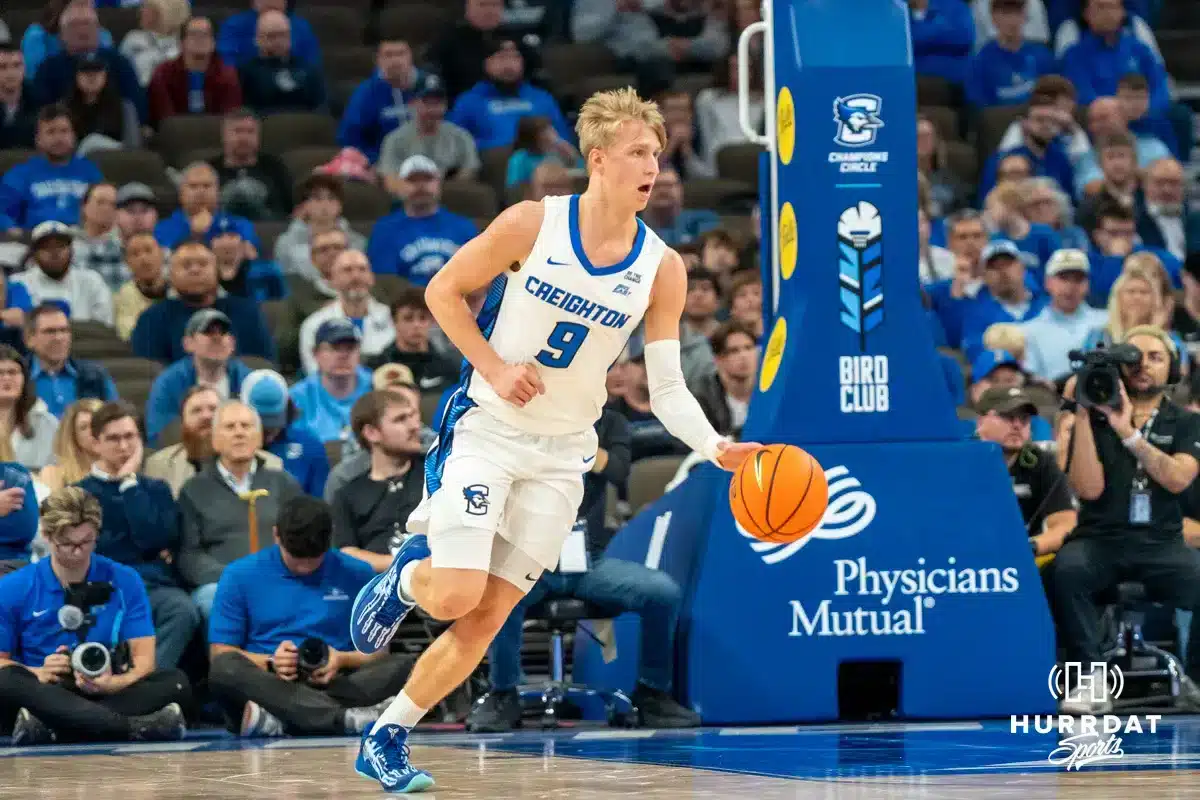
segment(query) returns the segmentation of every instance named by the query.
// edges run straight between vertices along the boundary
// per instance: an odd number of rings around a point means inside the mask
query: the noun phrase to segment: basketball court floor
[[[1008,722],[714,729],[681,732],[579,728],[557,731],[475,736],[452,733],[419,733],[414,738],[413,755],[417,764],[432,771],[439,785],[427,796],[460,800],[548,798],[590,800],[604,798],[753,798],[757,800],[924,798],[930,800],[1033,799],[1200,798],[1200,717],[1168,717],[1156,732],[1123,736],[1121,757],[1069,771],[1047,760],[1058,743],[1056,734],[1010,733]],[[179,743],[0,749],[0,798],[71,798],[81,800],[176,800],[181,798],[303,800],[341,800],[382,796],[375,784],[354,774],[352,767],[358,741],[347,738],[259,740],[245,741],[204,733]]]

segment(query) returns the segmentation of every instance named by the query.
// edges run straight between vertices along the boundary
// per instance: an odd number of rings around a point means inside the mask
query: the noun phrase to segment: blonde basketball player
[[[730,442],[718,435],[685,385],[680,362],[679,327],[688,282],[684,261],[636,216],[647,205],[667,136],[658,108],[628,89],[595,94],[583,105],[576,128],[591,180],[583,195],[549,197],[508,207],[481,235],[465,245],[431,281],[425,294],[433,316],[467,361],[462,382],[448,402],[435,446],[426,458],[426,496],[408,521],[409,536],[389,568],[365,587],[354,603],[351,634],[358,650],[370,654],[387,646],[404,616],[417,605],[434,618],[455,623],[421,655],[404,690],[374,726],[365,731],[355,769],[395,793],[422,791],[434,785],[432,776],[408,763],[407,734],[429,710],[472,674],[511,611],[545,571],[554,569],[581,502],[584,477],[597,453],[596,423],[606,399],[605,375],[641,321],[645,320],[645,358],[653,412],[673,435],[726,470],[734,470],[759,444]],[[488,297],[476,319],[466,298],[486,288]]]

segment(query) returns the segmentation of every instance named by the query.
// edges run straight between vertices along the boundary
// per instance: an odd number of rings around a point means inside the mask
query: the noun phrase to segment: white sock
[[[412,585],[413,575],[420,561],[413,561],[403,567],[400,572],[397,591],[399,599],[405,603],[411,605],[415,605],[416,601],[412,595]]]
[[[423,719],[428,710],[418,707],[403,690],[377,720],[371,730],[372,735],[388,725],[398,725],[406,730],[410,730]]]

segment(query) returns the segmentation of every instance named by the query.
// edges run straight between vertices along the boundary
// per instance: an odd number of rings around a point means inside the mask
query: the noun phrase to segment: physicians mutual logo
[[[1010,719],[1010,732],[1046,734],[1056,731],[1061,739],[1048,756],[1048,762],[1071,771],[1124,758],[1123,746],[1125,737],[1148,732],[1154,735],[1162,715],[1127,716],[1082,714],[1078,715],[1061,714],[1057,715],[1013,715]],[[1068,662],[1051,668],[1047,681],[1050,694],[1057,701],[1068,701],[1078,704],[1110,704],[1120,699],[1125,683],[1125,677],[1119,667],[1102,662]]]
[[[829,163],[839,164],[839,172],[844,174],[859,173],[873,174],[877,172],[878,165],[888,161],[888,153],[861,150],[877,142],[878,132],[884,125],[882,114],[882,100],[878,95],[862,93],[836,98],[833,103],[833,120],[836,125],[833,141],[842,148],[852,148],[852,151],[834,151],[829,154]]]
[[[858,335],[859,349],[865,352],[867,335],[879,327],[884,319],[883,260],[883,220],[878,208],[869,202],[861,201],[855,205],[845,209],[839,217],[837,228],[840,303],[841,307],[840,319],[842,324]]]

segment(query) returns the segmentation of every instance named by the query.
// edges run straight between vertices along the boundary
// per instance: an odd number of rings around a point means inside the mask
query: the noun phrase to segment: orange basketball
[[[775,444],[764,447],[746,459],[732,477],[729,490],[731,507],[736,520],[746,532],[763,541],[785,543],[796,541],[814,530],[822,520],[828,504],[828,487],[823,468],[809,453],[796,446]]]

